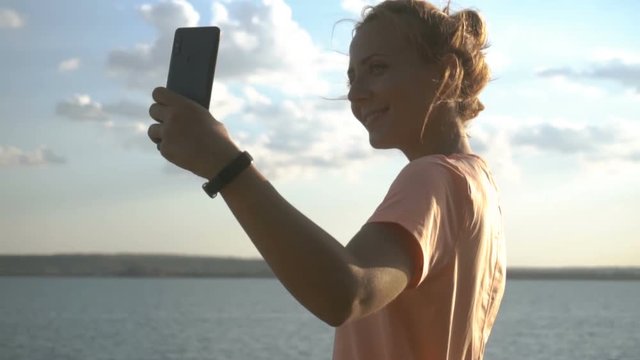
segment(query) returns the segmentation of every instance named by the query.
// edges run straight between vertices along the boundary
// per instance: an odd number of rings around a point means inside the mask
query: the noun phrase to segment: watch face
[[[209,197],[214,198],[217,196],[217,192],[215,190],[211,189],[210,182],[206,182],[208,183],[204,183],[202,187],[205,192]]]

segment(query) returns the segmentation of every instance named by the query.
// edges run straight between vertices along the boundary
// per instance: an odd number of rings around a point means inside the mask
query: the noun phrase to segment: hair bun
[[[485,109],[484,105],[479,99],[479,98],[474,96],[474,97],[466,99],[457,103],[457,111],[461,118],[464,123],[476,117],[481,111]]]
[[[466,9],[453,14],[451,16],[458,24],[462,29],[464,34],[468,35],[473,39],[477,49],[481,49],[486,47],[487,37],[487,31],[484,19],[482,17],[478,12],[474,10]]]

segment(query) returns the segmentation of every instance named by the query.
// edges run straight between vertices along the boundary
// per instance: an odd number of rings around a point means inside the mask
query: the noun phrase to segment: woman
[[[350,51],[348,98],[354,115],[368,131],[371,145],[379,149],[397,148],[410,160],[393,183],[383,201],[346,247],[299,212],[278,193],[231,141],[223,125],[212,117],[206,109],[164,88],[154,89],[150,116],[160,122],[149,127],[149,135],[166,159],[207,179],[217,178],[209,183],[212,193],[219,191],[237,219],[278,278],[295,298],[317,317],[336,328],[334,359],[481,359],[504,292],[505,276],[505,254],[498,194],[485,161],[471,153],[464,127],[483,107],[476,96],[490,79],[482,50],[487,46],[484,22],[475,11],[466,10],[450,15],[423,1],[384,1],[368,11],[356,28]]]

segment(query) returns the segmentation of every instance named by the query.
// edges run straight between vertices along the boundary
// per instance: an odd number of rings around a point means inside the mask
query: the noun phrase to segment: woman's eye
[[[378,74],[383,72],[387,67],[385,64],[377,63],[373,63],[370,65],[370,69],[371,73]]]
[[[368,66],[368,73],[364,73],[361,75],[365,75],[365,77],[369,75],[380,75],[389,67],[385,64],[381,63],[370,63]],[[348,74],[348,78],[346,82],[347,83],[347,87],[351,87],[351,86],[355,80],[356,76],[352,74]]]

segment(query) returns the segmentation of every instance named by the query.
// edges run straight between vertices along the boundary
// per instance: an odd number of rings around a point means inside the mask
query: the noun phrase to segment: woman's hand
[[[155,143],[162,156],[174,164],[207,179],[213,178],[222,168],[236,157],[240,151],[230,138],[225,126],[212,117],[209,111],[197,103],[185,97],[163,87],[158,87],[153,90],[152,95],[155,103],[150,106],[149,111],[150,116],[159,123],[150,126],[148,130],[148,136]]]

